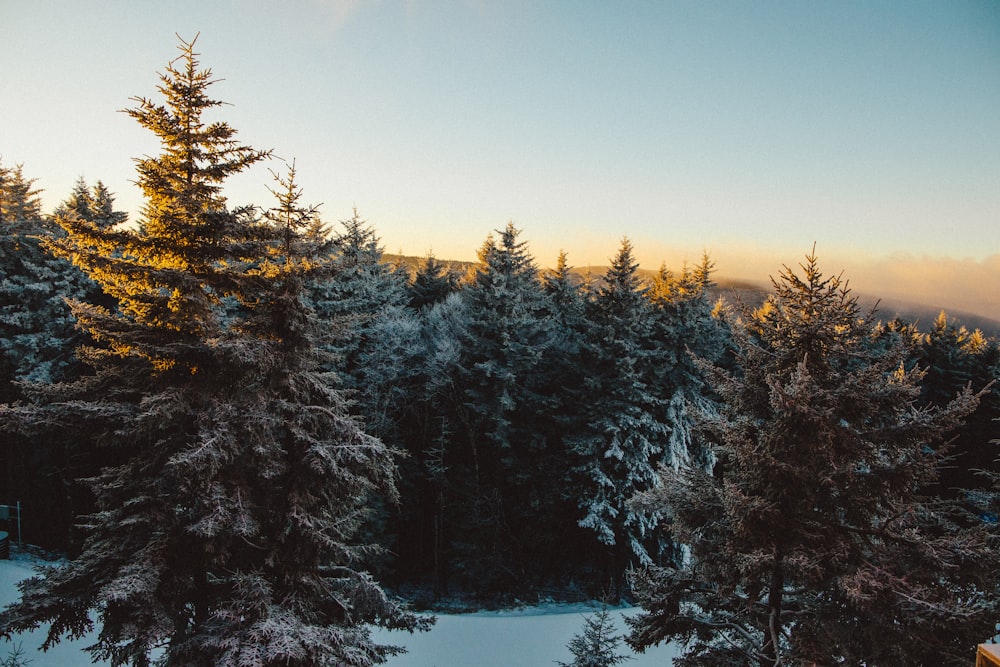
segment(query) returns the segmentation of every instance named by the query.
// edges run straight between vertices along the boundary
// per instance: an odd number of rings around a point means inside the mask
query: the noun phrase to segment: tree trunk
[[[779,663],[779,640],[782,628],[782,622],[781,618],[784,582],[783,565],[783,555],[777,546],[775,550],[768,596],[768,626],[765,632],[766,640],[762,648],[762,654],[764,658],[763,666],[767,667],[777,667]]]

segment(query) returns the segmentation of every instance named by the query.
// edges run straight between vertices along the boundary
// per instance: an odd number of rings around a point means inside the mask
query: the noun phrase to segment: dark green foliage
[[[23,165],[19,164],[12,168],[4,167],[0,160],[0,224],[9,224],[14,223],[23,226],[42,219],[41,202],[39,195],[42,191],[34,187],[35,179],[25,177],[23,173]]]
[[[609,558],[608,575],[618,578],[633,557],[638,563],[647,564],[658,558],[662,547],[655,530],[658,519],[655,513],[634,512],[626,505],[633,494],[652,488],[658,481],[657,468],[669,458],[668,444],[670,427],[665,420],[668,387],[653,381],[653,368],[660,363],[652,338],[653,306],[648,296],[649,287],[639,278],[631,244],[626,238],[587,308],[589,325],[584,342],[583,358],[588,404],[584,412],[588,417],[586,428],[571,445],[578,464],[580,525],[595,532],[598,540],[608,548]],[[621,582],[616,579],[612,582],[614,595],[622,594]]]
[[[802,277],[787,268],[774,283],[774,294],[756,311],[745,310],[736,332],[738,370],[714,369],[712,378],[723,402],[719,414],[705,414],[701,434],[718,461],[711,475],[695,467],[664,471],[664,486],[641,495],[637,504],[661,512],[673,537],[690,548],[690,554],[675,565],[634,571],[633,589],[648,613],[634,620],[630,643],[638,648],[673,639],[687,644],[682,665],[872,664],[957,665],[993,633],[998,611],[996,527],[973,521],[960,505],[944,503],[924,492],[937,477],[941,460],[934,448],[974,410],[981,396],[967,389],[943,407],[919,407],[921,373],[904,368],[906,346],[885,336],[838,277],[823,277],[812,255],[802,265]]]
[[[249,208],[230,210],[221,194],[222,181],[268,155],[235,142],[235,131],[224,123],[203,123],[202,113],[221,104],[206,96],[212,73],[199,69],[192,43],[181,43],[182,54],[161,77],[165,106],[141,98],[130,114],[162,140],[162,154],[136,161],[147,202],[139,230],[121,230],[66,210],[56,218],[67,234],[51,244],[57,253],[71,258],[118,300],[114,309],[77,300],[72,311],[95,341],[80,352],[93,371],[78,380],[34,388],[29,406],[7,406],[0,412],[2,429],[29,435],[73,432],[77,450],[100,457],[104,464],[90,482],[98,510],[83,519],[87,537],[80,555],[21,584],[22,599],[5,610],[0,621],[5,636],[48,623],[47,645],[100,627],[91,655],[114,665],[149,665],[155,649],[163,665],[372,665],[397,651],[372,641],[370,624],[413,630],[427,625],[389,598],[363,567],[373,547],[355,539],[366,514],[365,500],[376,493],[394,499],[394,452],[361,430],[322,365],[318,323],[305,300],[305,282],[323,268],[322,245],[311,235],[313,210],[301,207],[293,176],[279,180],[278,205],[260,222]]]
[[[64,236],[63,230],[49,219],[34,217],[29,219],[11,218],[0,224],[0,393],[0,402],[11,403],[25,398],[25,389],[31,385],[74,380],[85,370],[77,360],[73,350],[89,339],[77,327],[66,299],[84,299],[99,303],[110,303],[99,287],[67,259],[53,256],[46,246]],[[18,434],[9,434],[4,440],[5,475],[0,486],[0,503],[22,502],[26,519],[23,534],[26,540],[50,549],[73,549],[77,546],[72,527],[74,510],[86,507],[86,497],[72,480],[96,472],[93,460],[75,455],[67,445],[70,439],[52,435],[30,439]],[[39,215],[36,204],[11,206],[8,213]],[[103,188],[102,195],[112,218],[121,220],[124,216],[110,208],[114,198]],[[25,188],[3,194],[4,199],[11,202],[24,195]],[[78,186],[90,196],[82,182]],[[91,209],[81,207],[86,214]]]
[[[6,473],[0,502],[25,500],[28,539],[69,550],[75,565],[33,585],[7,627],[54,618],[53,637],[85,627],[87,611],[105,611],[101,653],[140,664],[157,641],[175,663],[251,662],[279,644],[288,661],[372,662],[392,651],[369,642],[368,623],[416,625],[382,593],[364,567],[409,592],[477,597],[492,603],[539,594],[561,596],[632,595],[623,576],[629,566],[649,565],[632,581],[653,612],[634,642],[693,636],[689,665],[808,656],[822,664],[821,650],[875,661],[929,663],[985,628],[994,582],[973,562],[998,517],[997,393],[984,394],[961,428],[958,417],[998,373],[998,343],[943,316],[925,332],[899,321],[876,327],[838,280],[820,277],[810,257],[804,280],[786,270],[767,304],[756,312],[712,303],[712,261],[643,279],[627,239],[604,276],[580,278],[562,253],[554,270],[540,273],[513,223],[488,238],[472,271],[463,276],[431,256],[410,275],[386,261],[374,230],[357,212],[331,232],[301,200],[293,166],[272,188],[278,205],[267,211],[227,205],[223,181],[269,155],[237,142],[233,128],[202,117],[221,105],[206,95],[212,74],[197,69],[189,44],[160,81],[166,105],[140,98],[128,113],[162,139],[162,153],[135,161],[147,202],[137,228],[127,226],[106,186],[80,181],[50,221],[42,215],[38,190],[20,167],[0,167],[0,392]],[[315,617],[317,642],[274,628],[288,620],[282,599]],[[957,632],[947,618],[964,595],[966,628]],[[892,652],[923,632],[926,654]],[[70,516],[90,514],[81,528],[70,527]],[[771,640],[770,617],[786,634]],[[724,647],[716,624],[732,629]],[[885,652],[867,652],[884,636]]]
[[[549,304],[542,291],[537,271],[524,243],[518,239],[519,231],[509,223],[496,242],[490,237],[480,251],[480,264],[471,283],[463,292],[467,317],[461,335],[453,385],[457,402],[448,421],[455,437],[449,452],[449,485],[454,501],[467,510],[451,525],[451,543],[466,586],[475,584],[499,591],[518,587],[533,564],[549,563],[547,521],[551,519],[560,481],[546,461],[552,445],[545,436],[546,403],[538,391],[543,378],[541,367],[554,341]]]
[[[585,619],[583,633],[572,638],[567,647],[575,657],[572,663],[557,663],[562,667],[612,667],[630,660],[632,656],[616,653],[622,638],[615,634],[615,628],[614,623],[606,607],[602,607],[599,611]]]
[[[927,334],[917,335],[913,353],[915,363],[925,371],[922,387],[924,399],[935,405],[944,405],[969,386],[983,388],[1000,379],[1000,348],[995,341],[990,341],[978,330],[970,331],[951,320],[942,312]],[[1000,411],[1000,394],[994,385],[992,391],[983,397],[977,409],[967,418],[964,426],[947,448],[950,459],[942,470],[938,485],[942,494],[949,497],[960,496],[965,490],[982,488],[989,483],[978,471],[1000,472],[997,449],[990,441],[995,438]]]
[[[458,289],[458,275],[445,264],[439,261],[434,256],[428,256],[416,271],[408,287],[409,301],[410,308],[420,309],[441,302],[450,294]]]

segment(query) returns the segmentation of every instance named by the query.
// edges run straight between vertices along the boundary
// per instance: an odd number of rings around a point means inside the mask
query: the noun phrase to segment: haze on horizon
[[[126,0],[44,2],[6,0],[0,6],[5,38],[0,48],[5,84],[0,90],[0,157],[36,179],[48,211],[68,195],[78,177],[105,182],[134,220],[141,205],[131,160],[159,149],[121,110],[136,96],[155,97],[155,76],[176,53],[177,36],[198,37],[198,52],[221,81],[211,92],[228,103],[219,113],[249,143],[295,161],[305,194],[330,222],[349,217],[354,206],[374,226],[387,252],[471,260],[487,235],[513,220],[540,266],[551,266],[562,249],[575,266],[604,265],[627,235],[645,268],[678,267],[709,252],[722,276],[760,281],[800,261],[815,243],[825,273],[844,273],[856,291],[1000,319],[1000,4],[989,0],[948,2],[644,2],[628,3],[328,0],[137,3]],[[266,166],[231,183],[230,202],[270,204]]]

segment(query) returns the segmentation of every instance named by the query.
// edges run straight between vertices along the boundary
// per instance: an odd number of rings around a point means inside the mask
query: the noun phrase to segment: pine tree
[[[64,232],[49,219],[40,217],[37,206],[15,207],[37,217],[26,219],[10,219],[0,224],[0,367],[0,402],[11,403],[24,399],[26,386],[72,380],[85,370],[74,356],[74,349],[86,339],[77,328],[66,299],[88,299],[100,301],[104,297],[100,289],[80,270],[65,259],[53,256],[45,247]],[[65,550],[74,548],[73,509],[80,496],[73,480],[76,476],[95,472],[94,467],[72,455],[65,439],[53,437],[28,438],[14,433],[2,438],[5,475],[0,484],[3,497],[20,499],[35,520],[27,524],[25,538],[42,547]]]
[[[7,358],[12,374],[4,380],[47,383],[72,377],[76,367],[72,354],[74,348],[82,339],[76,330],[65,298],[97,298],[99,291],[83,273],[66,260],[54,257],[46,249],[47,242],[62,235],[62,230],[48,219],[42,217],[38,205],[20,205],[9,207],[9,215],[27,215],[31,217],[10,217],[0,225],[0,353]],[[25,179],[18,168],[18,180],[30,183],[35,179]],[[12,191],[5,196],[11,202],[15,195]],[[20,390],[14,390],[12,395],[20,395]]]
[[[33,187],[37,179],[25,177],[23,173],[23,164],[17,164],[12,168],[5,168],[0,161],[0,224],[18,223],[23,225],[43,219],[41,207],[40,189]]]
[[[328,322],[333,332],[330,348],[337,358],[335,367],[346,387],[353,391],[363,390],[367,381],[366,376],[379,371],[366,366],[369,348],[377,343],[380,334],[376,331],[382,320],[392,314],[398,314],[406,302],[406,276],[383,260],[383,252],[374,229],[355,209],[351,218],[341,221],[341,229],[331,240],[332,270],[326,278],[310,286],[312,303],[320,318]]]
[[[454,389],[457,400],[452,417],[451,488],[464,512],[453,531],[456,560],[465,571],[465,580],[483,590],[507,591],[525,584],[538,565],[550,559],[536,550],[545,548],[539,522],[547,522],[555,490],[543,463],[552,450],[541,422],[547,418],[546,400],[539,393],[539,367],[554,341],[551,306],[542,289],[537,268],[518,229],[511,223],[484,242],[471,283],[462,292],[468,320],[462,332]]]
[[[581,335],[586,326],[584,322],[586,313],[584,295],[580,285],[573,277],[572,268],[568,263],[568,255],[564,252],[560,252],[555,268],[546,272],[542,279],[544,291],[552,302],[557,316],[560,321],[560,330],[575,336]],[[571,342],[565,345],[575,350],[580,344]]]
[[[93,368],[93,374],[36,392],[33,406],[4,408],[0,426],[28,433],[72,429],[81,445],[99,453],[106,466],[90,481],[98,511],[84,519],[88,533],[81,555],[21,584],[22,599],[4,610],[0,622],[4,635],[49,623],[46,646],[101,626],[91,656],[115,665],[148,666],[154,658],[163,665],[368,665],[381,662],[396,649],[373,642],[369,624],[414,629],[424,624],[394,603],[361,567],[369,548],[353,541],[370,493],[394,494],[393,452],[361,431],[320,365],[317,323],[304,299],[304,282],[324,264],[301,230],[311,224],[309,209],[298,207],[297,188],[289,178],[273,214],[259,222],[250,208],[229,210],[221,190],[224,180],[268,156],[237,141],[229,124],[204,121],[203,113],[222,104],[208,97],[213,74],[199,68],[193,42],[181,42],[181,54],[160,77],[164,105],[140,97],[129,114],[161,140],[162,153],[136,161],[146,202],[139,230],[108,228],[71,214],[57,219],[68,235],[52,245],[59,254],[70,257],[118,301],[116,310],[76,301],[73,313],[96,341],[78,352]]]
[[[634,658],[616,652],[622,637],[615,633],[615,627],[611,616],[606,607],[602,607],[600,611],[585,619],[583,634],[575,635],[567,645],[574,657],[573,663],[557,663],[562,667],[612,667]]]
[[[456,291],[458,287],[458,275],[446,265],[436,259],[433,255],[429,255],[419,266],[408,286],[409,302],[410,307],[418,309],[441,302],[450,294]]]
[[[419,327],[418,348],[415,371],[404,386],[407,393],[399,427],[407,457],[401,463],[401,492],[404,497],[393,530],[397,538],[394,550],[400,555],[396,562],[403,580],[410,582],[428,581],[435,598],[449,593],[455,566],[451,541],[457,527],[464,525],[468,507],[457,501],[454,487],[468,482],[467,470],[462,463],[463,453],[456,444],[463,390],[458,383],[462,353],[461,341],[466,339],[469,320],[465,292],[457,291],[438,302],[420,309],[416,314]]]
[[[915,364],[925,372],[922,383],[924,400],[936,405],[945,405],[968,384],[981,388],[1000,377],[1000,346],[986,338],[979,329],[970,331],[941,312],[928,333],[917,335],[913,353]],[[978,471],[1000,470],[995,449],[989,442],[996,430],[996,422],[1000,417],[1000,396],[995,389],[984,396],[977,410],[967,418],[965,424],[946,450],[951,459],[942,471],[938,485],[941,493],[948,496],[960,496],[968,490],[981,488],[988,482]]]
[[[653,307],[652,327],[656,362],[647,364],[650,374],[649,384],[659,386],[668,400],[665,419],[670,428],[667,456],[670,465],[676,468],[683,462],[706,466],[711,464],[709,453],[700,450],[693,434],[695,414],[714,412],[715,397],[696,359],[722,364],[730,345],[721,301],[714,304],[709,300],[709,291],[714,285],[711,276],[715,265],[706,254],[695,268],[684,267],[679,277],[663,266],[651,285],[650,297]]]
[[[54,216],[63,217],[74,214],[102,229],[110,228],[123,223],[127,221],[127,213],[114,210],[114,194],[99,180],[92,188],[88,186],[86,180],[81,177],[77,182],[69,197],[54,211]]]
[[[632,573],[633,588],[646,613],[632,620],[631,646],[640,649],[668,639],[679,640],[685,647],[684,665],[875,664],[941,665],[967,662],[977,642],[991,637],[999,610],[995,528],[923,493],[936,476],[942,459],[934,447],[974,409],[980,397],[968,388],[944,407],[919,407],[920,373],[904,368],[905,345],[882,334],[871,313],[864,315],[842,278],[822,276],[815,255],[809,255],[798,274],[786,268],[774,282],[774,293],[755,312],[745,309],[735,330],[737,369],[710,371],[722,401],[718,415],[707,414],[701,436],[718,461],[710,474],[694,466],[663,470],[664,484],[641,495],[635,503],[662,513],[672,537],[688,546],[688,554],[672,567],[652,567]]]
[[[653,313],[647,287],[639,277],[631,241],[624,239],[590,305],[589,319],[591,323],[585,354],[589,403],[583,412],[590,417],[586,432],[573,444],[581,478],[577,497],[584,515],[579,525],[594,531],[599,541],[607,546],[610,560],[607,566],[614,594],[621,595],[623,591],[621,579],[631,559],[644,564],[653,562],[663,545],[654,529],[658,520],[656,514],[630,507],[627,502],[633,495],[659,484],[657,469],[668,455],[669,426],[665,420],[666,400],[661,387],[650,384],[650,364],[659,364],[652,338]]]

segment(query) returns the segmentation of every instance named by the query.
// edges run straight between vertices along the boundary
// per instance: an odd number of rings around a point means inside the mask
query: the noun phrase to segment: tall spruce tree
[[[14,204],[29,190],[35,200],[39,191],[21,187],[14,187],[0,195],[10,203],[6,220],[0,224],[0,354],[6,357],[11,374],[6,381],[51,382],[71,378],[77,365],[72,353],[74,348],[82,339],[74,326],[74,322],[65,298],[98,298],[100,291],[81,271],[65,259],[54,257],[46,249],[46,242],[63,235],[62,230],[49,219],[41,215],[39,202]],[[31,183],[35,179],[25,179],[19,167],[16,180]],[[21,391],[11,388],[10,397],[17,397]]]
[[[681,665],[745,664],[773,667],[786,664],[957,665],[971,660],[976,643],[992,636],[999,606],[995,527],[923,493],[937,475],[941,456],[935,445],[977,406],[978,395],[967,387],[944,407],[919,407],[920,372],[904,369],[905,345],[882,336],[871,314],[864,315],[841,277],[822,276],[814,253],[801,265],[802,276],[786,268],[774,282],[774,292],[757,311],[745,310],[735,332],[738,367],[733,373],[716,368],[711,375],[723,402],[719,413],[706,415],[701,436],[718,461],[710,474],[696,466],[663,470],[664,484],[641,495],[636,504],[664,514],[671,536],[689,546],[688,556],[672,567],[651,567],[633,572],[633,588],[646,613],[632,620],[630,643],[638,650],[664,640],[680,641],[686,649]]]
[[[22,598],[3,612],[0,623],[4,635],[49,624],[46,646],[100,627],[91,656],[119,665],[257,665],[368,665],[381,662],[396,649],[373,642],[369,624],[413,629],[422,624],[387,597],[362,567],[368,547],[353,540],[370,492],[394,493],[393,452],[361,431],[319,364],[316,320],[304,300],[304,282],[324,261],[301,233],[312,222],[291,179],[284,183],[276,211],[260,222],[249,208],[229,210],[221,190],[223,182],[268,155],[236,141],[234,130],[224,122],[207,122],[203,114],[222,104],[207,96],[213,74],[199,67],[193,41],[180,43],[181,54],[160,77],[163,105],[141,97],[128,113],[161,140],[161,154],[135,161],[146,202],[139,230],[115,229],[71,214],[57,219],[68,235],[52,245],[59,255],[70,257],[118,301],[116,310],[81,302],[73,303],[74,314],[96,342],[78,352],[94,371],[78,381],[38,389],[32,405],[4,407],[0,425],[24,433],[72,429],[80,443],[107,463],[90,482],[98,510],[84,519],[88,534],[81,555],[21,584]]]
[[[468,583],[495,592],[521,587],[540,558],[534,550],[542,544],[543,533],[536,522],[546,520],[553,489],[543,463],[550,447],[539,424],[545,411],[545,402],[539,395],[539,364],[554,341],[550,305],[541,286],[537,269],[524,241],[519,239],[520,231],[510,222],[495,239],[491,234],[480,250],[475,274],[463,293],[468,317],[461,342],[461,354],[455,379],[458,401],[454,414],[452,485],[465,512],[460,525],[454,526],[453,545]]]
[[[406,307],[408,297],[406,290],[408,275],[386,261],[375,230],[355,209],[351,218],[341,221],[341,229],[332,240],[334,251],[333,270],[329,278],[314,286],[314,303],[320,316],[334,324],[340,335],[333,346],[337,356],[336,367],[345,385],[356,395],[359,412],[372,432],[381,437],[393,436],[395,417],[393,410],[401,396],[397,386],[402,383],[416,325]]]
[[[646,285],[640,278],[631,242],[626,237],[589,306],[590,327],[585,352],[588,426],[585,432],[571,444],[575,452],[580,480],[577,497],[583,514],[580,525],[593,531],[609,553],[607,567],[614,595],[623,593],[622,578],[630,562],[652,563],[662,545],[655,528],[657,521],[656,513],[628,506],[631,496],[659,484],[658,468],[668,455],[669,426],[665,420],[665,388],[652,383],[650,366],[661,363],[652,336],[653,312]]]
[[[114,210],[114,204],[115,196],[100,180],[91,188],[87,183],[85,179],[81,177],[77,182],[69,197],[53,212],[55,216],[64,217],[75,214],[101,228],[108,228],[127,222],[127,213]]]
[[[411,582],[427,581],[436,597],[447,593],[454,574],[461,569],[452,549],[452,537],[459,533],[469,508],[457,499],[455,488],[468,482],[468,469],[464,463],[464,453],[455,445],[461,421],[462,390],[458,382],[462,353],[461,341],[466,338],[469,319],[464,292],[454,292],[439,302],[421,308],[417,314],[419,326],[419,354],[416,360],[416,371],[406,385],[407,396],[399,430],[405,437],[405,448],[409,455],[401,464],[401,493],[407,500],[401,504],[394,531],[399,536],[395,548],[400,555],[397,563],[401,574]]]

